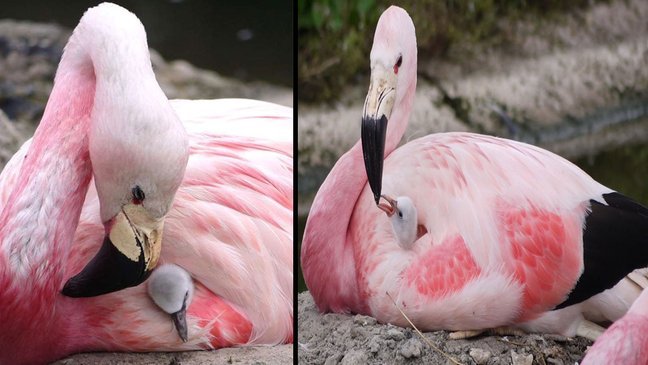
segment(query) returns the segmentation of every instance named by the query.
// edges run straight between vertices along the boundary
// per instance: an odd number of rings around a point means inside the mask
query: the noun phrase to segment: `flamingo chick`
[[[648,265],[648,209],[629,198],[598,183],[572,163],[546,150],[519,142],[471,133],[439,133],[416,139],[396,149],[407,126],[415,95],[417,68],[417,47],[413,22],[405,10],[392,5],[379,18],[370,55],[371,80],[362,113],[361,140],[337,161],[314,198],[304,232],[301,255],[304,279],[320,311],[368,314],[385,323],[408,326],[400,309],[422,330],[477,330],[511,326],[531,332],[556,333],[573,337],[586,323],[584,313],[593,313],[613,322],[630,307],[622,298],[624,291],[609,290],[633,270]],[[412,245],[413,222],[403,225],[392,216],[397,206],[415,206],[417,224],[424,234]],[[407,196],[413,204],[398,200],[389,207],[379,205],[382,189],[398,196]],[[612,311],[600,306],[613,305]]]
[[[398,197],[394,199],[382,194],[382,196],[390,205],[380,204],[377,206],[386,213],[390,220],[394,234],[397,239],[400,246],[405,249],[411,248],[415,241],[425,233],[424,226],[418,225],[417,216],[417,211],[412,200],[408,197],[404,196]]]
[[[188,332],[186,320],[186,311],[193,297],[194,287],[190,274],[179,266],[172,264],[164,264],[155,269],[148,280],[148,294],[156,305],[171,316],[176,329],[183,342],[187,342],[188,338]]]

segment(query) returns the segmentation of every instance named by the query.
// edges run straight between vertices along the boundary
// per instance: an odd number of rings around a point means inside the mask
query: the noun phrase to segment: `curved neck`
[[[12,284],[22,287],[28,282],[37,288],[44,286],[59,287],[62,279],[60,271],[61,263],[67,255],[66,249],[73,237],[92,172],[89,158],[87,136],[95,91],[95,77],[91,64],[76,68],[68,67],[63,56],[45,112],[22,164],[18,178],[0,217],[0,246],[4,255],[4,275],[10,275]],[[45,282],[34,282],[38,276],[34,275],[37,270],[44,270],[52,280]]]
[[[88,149],[87,134],[95,91],[95,78],[91,67],[71,68],[65,67],[65,56],[59,68],[54,86],[41,121],[26,155],[12,192],[0,216],[0,300],[3,304],[0,321],[6,325],[0,336],[0,347],[16,349],[8,352],[4,356],[21,353],[31,356],[57,348],[56,344],[58,331],[65,331],[66,323],[53,320],[55,301],[64,279],[64,269],[92,172]],[[49,345],[44,346],[32,336],[37,333],[41,333],[50,338]],[[39,323],[44,326],[33,331],[26,329],[26,323]],[[21,363],[19,359],[5,359],[0,354],[0,363]]]
[[[351,312],[358,313],[365,312],[366,304],[362,303],[358,294],[353,247],[347,240],[347,232],[350,219],[358,197],[368,181],[364,169],[361,144],[358,142],[344,155],[338,160],[321,186],[311,206],[303,237],[301,253],[301,266],[305,281],[320,311]]]
[[[301,254],[301,265],[305,281],[320,311],[368,313],[367,305],[359,295],[355,261],[353,247],[347,236],[349,224],[358,199],[367,182],[367,178],[363,162],[361,143],[359,141],[344,155],[338,160],[321,186],[312,204],[304,232]],[[388,126],[385,149],[385,157],[395,150],[406,129],[414,98],[416,83],[416,66],[411,75],[405,75],[412,80],[394,107]]]
[[[109,108],[118,108],[126,97],[122,96],[125,88],[144,78],[142,71],[153,76],[142,26],[133,14],[128,22],[112,18],[110,24],[106,22],[105,11],[113,9],[103,4],[86,12],[67,44],[56,74],[54,85],[42,118],[20,169],[19,175],[5,206],[0,214],[0,319],[4,329],[0,333],[0,349],[12,346],[14,350],[3,356],[22,356],[8,359],[0,355],[0,363],[48,362],[57,351],[67,351],[56,344],[61,339],[56,335],[65,333],[72,325],[81,325],[66,318],[61,320],[63,307],[57,308],[57,299],[66,275],[66,264],[92,174],[88,133],[92,123],[108,123],[110,119],[96,117]],[[125,64],[134,66],[130,68],[118,67]],[[30,331],[28,322],[36,327]],[[34,336],[43,333],[43,338]],[[124,80],[132,80],[125,85]]]

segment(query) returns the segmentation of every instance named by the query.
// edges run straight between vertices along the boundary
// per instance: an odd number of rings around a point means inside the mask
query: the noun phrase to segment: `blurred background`
[[[145,26],[150,47],[158,51],[165,59],[184,59],[198,67],[217,71],[223,75],[233,77],[245,81],[262,80],[290,87],[293,82],[293,25],[292,21],[293,5],[290,0],[250,0],[238,1],[184,0],[131,0],[127,1],[112,1],[136,14]],[[0,10],[0,19],[12,19],[46,23],[55,23],[73,30],[85,11],[102,1],[73,0],[57,4],[45,0],[11,1],[4,1]]]
[[[299,225],[297,234],[300,242],[312,199],[337,158],[358,141],[362,106],[368,86],[369,55],[376,23],[383,10],[393,3],[406,9],[415,23],[418,48],[418,81],[413,113],[403,142],[432,133],[450,131],[472,131],[524,141],[543,147],[570,159],[601,183],[648,204],[648,24],[648,2],[640,0],[577,0],[573,1],[473,0],[384,1],[380,0],[298,0],[298,201]],[[300,274],[299,292],[306,290]]]
[[[240,97],[264,100],[292,106],[293,68],[293,3],[289,0],[250,0],[231,2],[203,0],[132,0],[115,2],[133,12],[142,22],[146,30],[154,70],[159,83],[169,98],[205,99],[231,97]],[[87,8],[97,5],[101,1],[73,0],[60,3],[42,0],[19,1],[9,0],[0,5],[0,169],[19,147],[32,133],[40,119],[52,87],[53,78],[64,47],[72,31]]]

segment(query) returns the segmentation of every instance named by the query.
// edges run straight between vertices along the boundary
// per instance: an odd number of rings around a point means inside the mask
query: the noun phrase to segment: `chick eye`
[[[137,185],[136,186],[132,188],[133,204],[141,204],[144,199],[145,199],[145,195],[142,189]]]
[[[402,64],[402,55],[399,55],[399,57],[395,65],[394,66],[394,73],[397,74],[398,74],[399,69]]]

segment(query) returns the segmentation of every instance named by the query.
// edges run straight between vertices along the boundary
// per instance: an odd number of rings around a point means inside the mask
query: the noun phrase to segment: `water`
[[[648,145],[636,145],[632,146],[627,146],[600,153],[594,156],[581,158],[574,162],[597,181],[634,199],[648,207]],[[298,240],[298,255],[300,251],[303,232],[306,221],[306,217],[300,216],[298,219],[297,236]],[[301,270],[299,267],[298,278],[298,293],[307,290],[302,275]]]
[[[293,6],[291,0],[255,0],[233,1],[191,0],[131,0],[117,2],[137,15],[147,30],[149,46],[159,51],[166,60],[184,59],[199,67],[214,70],[224,75],[244,80],[261,80],[293,87],[293,49],[292,24]],[[83,13],[86,9],[99,3],[99,1],[77,0],[58,2],[35,0],[27,4],[23,1],[4,1],[0,7],[0,17],[41,22],[55,22],[71,29],[75,27]]]
[[[582,158],[574,162],[596,180],[601,183],[626,195],[648,206],[648,144],[643,145],[627,146],[600,153],[592,157],[588,157]]]

